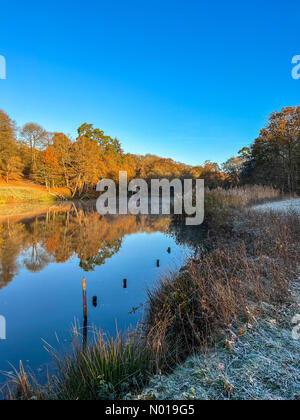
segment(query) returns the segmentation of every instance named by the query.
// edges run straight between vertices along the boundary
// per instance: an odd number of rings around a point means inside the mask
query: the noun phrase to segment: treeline
[[[6,182],[22,179],[29,179],[47,187],[66,187],[70,192],[72,197],[88,195],[92,194],[99,179],[106,178],[117,180],[120,169],[127,171],[129,179],[142,178],[148,181],[154,178],[205,178],[207,188],[238,186],[247,183],[256,183],[273,186],[287,192],[296,192],[300,190],[300,107],[290,107],[272,114],[266,126],[252,145],[241,150],[238,156],[230,159],[220,167],[217,163],[208,161],[201,165],[194,167],[168,159],[149,154],[145,156],[130,154],[124,152],[118,139],[105,135],[103,131],[86,123],[78,127],[76,139],[72,139],[63,133],[50,133],[36,123],[28,123],[19,129],[4,111],[0,111],[0,178]]]
[[[204,176],[211,188],[221,185],[224,180],[225,176],[216,163],[206,162],[203,166],[193,167],[153,155],[140,156],[124,152],[118,139],[105,135],[103,131],[94,127],[90,124],[82,124],[77,131],[78,135],[75,141],[63,133],[49,133],[39,125],[35,123],[29,123],[18,129],[14,123],[5,112],[0,111],[0,177],[7,182],[25,178],[48,187],[65,187],[69,189],[73,197],[87,195],[93,192],[99,179],[106,178],[118,181],[120,169],[128,172],[128,179],[142,178],[148,181],[154,178],[196,178]]]

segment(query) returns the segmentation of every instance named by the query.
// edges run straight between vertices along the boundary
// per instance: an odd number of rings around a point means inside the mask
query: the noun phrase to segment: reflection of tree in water
[[[118,239],[115,244],[111,245],[103,245],[102,249],[100,250],[99,250],[98,254],[80,262],[80,267],[86,271],[94,271],[97,266],[99,266],[104,265],[107,259],[111,258],[111,257],[119,252],[121,248],[122,244],[122,239]]]
[[[30,272],[35,273],[42,271],[52,260],[53,262],[53,258],[40,244],[40,239],[43,234],[44,230],[43,223],[40,223],[39,219],[35,218],[34,222],[30,223],[25,223],[24,227],[29,241],[30,241],[31,245],[27,248],[23,262],[24,265]]]
[[[32,249],[28,256],[24,258],[23,263],[27,269],[31,272],[36,273],[41,271],[53,260],[49,254],[41,247],[37,244],[35,242],[32,246]]]
[[[120,251],[124,236],[139,232],[166,232],[171,219],[166,218],[139,216],[101,216],[90,208],[70,206],[69,210],[57,211],[49,211],[45,214],[19,222],[8,222],[0,225],[0,288],[6,286],[17,275],[19,266],[23,265],[31,272],[36,273],[42,271],[50,262],[63,263],[75,255],[80,261],[80,267],[87,271],[93,271],[96,267],[104,264],[107,260]]]
[[[23,238],[23,225],[13,224],[11,225],[7,224],[6,226],[0,225],[0,288],[4,287],[13,280],[18,271],[19,266],[18,261],[18,257],[22,248]]]

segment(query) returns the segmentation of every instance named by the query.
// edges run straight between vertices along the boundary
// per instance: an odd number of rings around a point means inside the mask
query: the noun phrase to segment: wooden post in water
[[[83,316],[84,320],[83,325],[83,348],[85,351],[87,344],[87,326],[88,322],[87,307],[87,296],[86,283],[86,279],[85,277],[82,281],[83,302]]]
[[[124,279],[123,282],[123,288],[126,289],[127,287],[127,279]]]
[[[82,281],[82,285],[83,299],[83,315],[84,319],[87,319],[87,300],[86,283],[86,279],[85,277]]]
[[[171,248],[169,246],[167,251],[170,255],[171,253]]]
[[[160,260],[157,260],[157,265],[156,263],[157,267],[160,267]]]

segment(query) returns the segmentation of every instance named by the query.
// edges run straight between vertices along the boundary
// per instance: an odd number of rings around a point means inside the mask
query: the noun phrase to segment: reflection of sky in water
[[[69,343],[72,326],[77,320],[82,326],[82,278],[86,276],[87,282],[88,316],[88,325],[100,328],[113,335],[117,325],[119,330],[124,330],[135,325],[141,319],[146,295],[146,288],[151,286],[161,273],[181,266],[189,252],[186,246],[176,244],[174,238],[155,228],[152,234],[150,225],[137,226],[136,232],[126,232],[120,228],[120,238],[114,252],[108,253],[104,264],[95,267],[94,271],[85,271],[80,266],[80,260],[76,253],[63,263],[55,262],[54,252],[48,254],[42,232],[38,242],[26,245],[17,256],[19,268],[12,280],[0,289],[0,314],[5,316],[7,321],[7,341],[0,341],[0,370],[10,370],[8,362],[16,366],[20,360],[34,368],[50,361],[50,357],[44,349],[42,339],[57,348],[56,333],[61,343]],[[98,297],[98,307],[93,307],[93,296]],[[123,281],[126,277],[128,287],[123,289]],[[57,246],[63,248],[63,243],[59,241]],[[85,237],[84,227],[80,240]],[[160,267],[155,266],[158,258],[160,262]],[[130,314],[133,308],[139,309]],[[170,246],[171,253],[166,252]],[[28,231],[32,231],[31,224]],[[86,241],[90,240],[86,234]],[[6,242],[8,249],[10,245]],[[86,263],[81,266],[86,267]]]

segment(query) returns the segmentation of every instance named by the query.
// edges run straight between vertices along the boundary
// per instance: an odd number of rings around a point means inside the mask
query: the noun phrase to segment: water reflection
[[[63,205],[44,209],[40,213],[36,210],[27,212],[26,217],[0,218],[0,314],[7,318],[7,341],[0,341],[0,370],[9,370],[9,362],[16,366],[20,360],[34,368],[49,362],[50,356],[44,351],[42,339],[57,348],[57,336],[60,344],[69,345],[71,325],[79,321],[84,347],[87,343],[89,327],[94,326],[114,335],[117,326],[120,331],[136,325],[142,319],[147,287],[151,288],[161,273],[175,267],[179,268],[191,251],[195,249],[190,236],[184,237],[184,228],[174,225],[169,217],[145,216],[102,216],[95,212],[94,205],[68,203]],[[198,233],[193,236],[199,241]]]
[[[57,206],[54,210],[50,209],[44,214],[13,223],[9,221],[0,225],[0,288],[8,285],[23,266],[30,272],[35,273],[42,271],[50,262],[65,263],[75,255],[78,257],[80,266],[85,272],[94,271],[96,267],[103,265],[109,259],[120,251],[124,236],[140,232],[148,233],[159,232],[167,232],[171,219],[166,217],[126,216],[102,216],[95,212],[93,206],[81,204],[65,206],[60,210]]]

